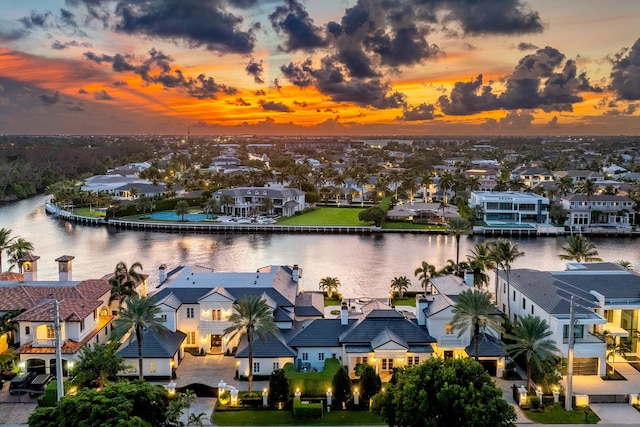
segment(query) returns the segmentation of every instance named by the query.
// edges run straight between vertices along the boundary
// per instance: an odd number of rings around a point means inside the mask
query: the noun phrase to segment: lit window
[[[152,362],[154,361],[150,362],[149,367],[150,373],[156,373],[157,367],[157,362]]]
[[[215,310],[212,310],[212,320],[216,321],[220,321],[221,319],[221,310],[219,309]]]
[[[53,326],[47,325],[47,329],[46,331],[48,340],[49,339],[54,339],[55,337],[55,331]]]
[[[195,331],[188,331],[186,335],[186,345],[195,345],[196,343],[196,335]]]
[[[448,335],[452,334],[454,333],[454,329],[452,324],[448,323],[445,327],[446,333]]]

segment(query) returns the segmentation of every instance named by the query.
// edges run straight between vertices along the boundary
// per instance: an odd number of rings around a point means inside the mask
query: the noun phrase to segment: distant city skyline
[[[640,135],[640,3],[636,0],[535,0],[24,0],[0,2],[0,134],[161,134],[190,134],[446,135]]]

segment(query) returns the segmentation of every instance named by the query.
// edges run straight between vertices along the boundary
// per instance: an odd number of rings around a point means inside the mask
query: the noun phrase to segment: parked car
[[[29,390],[29,395],[32,397],[43,394],[45,389],[49,383],[53,380],[53,376],[49,374],[40,374],[35,377],[31,383]]]
[[[23,373],[17,375],[11,380],[9,388],[9,393],[13,395],[16,394],[23,394],[27,392],[32,382],[38,374],[34,371],[31,371]]]

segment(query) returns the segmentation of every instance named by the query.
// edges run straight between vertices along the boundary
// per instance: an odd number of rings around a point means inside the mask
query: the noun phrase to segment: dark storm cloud
[[[470,35],[503,34],[520,34],[541,32],[544,28],[538,12],[530,10],[526,7],[522,0],[444,0],[437,3],[446,11],[444,22],[458,22],[465,34]]]
[[[40,101],[41,100],[43,104],[48,106],[57,104],[57,103],[61,101],[62,97],[62,96],[59,91],[56,91],[52,94],[44,93],[40,95],[39,96]]]
[[[614,108],[604,112],[604,115],[616,116],[633,115],[638,109],[638,104],[633,103],[629,103],[624,109],[618,108]]]
[[[24,28],[29,30],[38,28],[49,29],[57,29],[63,32],[79,36],[86,37],[87,35],[78,25],[75,19],[75,14],[68,10],[61,8],[59,16],[50,11],[39,13],[35,11],[31,11],[30,15],[23,17],[18,20],[24,27]]]
[[[292,111],[288,106],[284,104],[279,102],[269,101],[260,100],[259,103],[262,107],[264,111],[266,111],[287,112],[287,113]]]
[[[440,107],[445,114],[454,115],[467,115],[479,112],[500,109],[512,110],[521,109],[534,109],[539,108],[545,111],[571,111],[574,103],[582,101],[579,91],[586,80],[586,76],[578,77],[575,61],[571,60],[565,60],[565,56],[555,49],[550,47],[546,47],[532,54],[523,57],[510,75],[505,78],[506,89],[501,95],[494,94],[490,85],[483,85],[482,75],[469,82],[457,82],[448,97],[443,95],[439,99]]]
[[[257,62],[252,57],[250,61],[245,68],[246,73],[254,78],[255,83],[259,84],[263,84],[264,82],[262,75],[264,71],[263,65],[263,61]]]
[[[303,101],[298,101],[294,100],[293,103],[295,105],[300,107],[305,108],[308,106],[307,102]]]
[[[285,0],[285,4],[276,8],[274,12],[268,16],[273,28],[278,32],[285,35],[285,42],[277,48],[283,51],[290,52],[299,50],[308,51],[312,51],[327,44],[326,40],[321,35],[322,29],[314,24],[313,20],[302,5],[295,0]]]
[[[365,38],[364,45],[370,50],[379,56],[382,64],[391,66],[410,65],[418,64],[426,58],[435,58],[443,53],[438,46],[429,44],[426,39],[426,30],[420,29],[414,25],[410,25],[406,27],[398,29],[392,35],[383,31],[376,31],[372,36]]]
[[[63,50],[72,47],[78,47],[91,48],[92,44],[88,42],[82,42],[82,43],[75,40],[73,40],[66,42],[62,42],[58,40],[56,40],[52,43],[51,48],[55,50]]]
[[[350,76],[357,79],[379,77],[381,74],[373,69],[371,59],[365,52],[355,47],[349,47],[340,50],[337,54],[331,57],[331,60],[341,63],[345,66]]]
[[[113,86],[118,87],[126,86],[129,84],[125,81],[121,80],[118,80],[113,82]]]
[[[314,80],[313,75],[312,61],[308,57],[304,62],[296,63],[291,62],[287,65],[282,65],[280,69],[285,78],[292,84],[301,88],[307,87],[312,85]]]
[[[18,21],[21,22],[26,29],[41,28],[50,28],[53,24],[53,14],[49,11],[42,13],[38,13],[35,11],[31,11],[30,15],[19,19]]]
[[[7,31],[0,29],[0,43],[6,43],[18,40],[28,35],[28,32],[23,29],[16,29]]]
[[[239,97],[232,101],[227,101],[226,100],[227,104],[238,106],[241,106],[246,107],[251,106],[251,104],[240,97]]]
[[[530,127],[534,119],[533,115],[527,111],[509,111],[505,117],[500,119],[499,123],[502,127],[506,127],[520,129],[526,128]]]
[[[531,43],[525,42],[520,42],[517,47],[518,50],[523,51],[535,50],[539,47]]]
[[[260,89],[261,90],[256,90],[254,93],[255,96],[265,96],[266,94],[266,92],[264,90]]]
[[[586,76],[586,72],[582,72],[578,75],[579,87],[578,85],[579,90],[588,92],[601,93],[605,90],[601,87],[592,85],[590,82],[589,78]]]
[[[78,91],[79,94],[88,94],[90,93],[83,88],[80,88]]]
[[[405,121],[418,121],[433,120],[435,117],[435,109],[434,105],[423,103],[417,106],[412,106],[404,109],[402,116],[397,118],[397,119]]]
[[[204,46],[208,50],[226,53],[249,53],[253,51],[255,43],[255,36],[252,28],[246,31],[241,30],[240,26],[243,22],[242,17],[234,15],[225,10],[226,2],[222,0],[120,0],[116,8],[116,30],[130,34],[142,34],[153,37],[176,41],[184,41],[192,48]],[[246,5],[252,2],[234,1],[233,5]]]
[[[85,52],[84,57],[98,64],[110,63],[115,72],[131,72],[140,76],[148,84],[159,84],[166,88],[183,90],[191,96],[198,99],[215,99],[217,93],[235,94],[238,89],[217,83],[212,77],[201,74],[194,78],[184,76],[182,70],[172,68],[173,58],[155,49],[148,52],[148,57],[141,59],[125,54],[108,55],[91,52]]]
[[[612,71],[610,75],[611,79],[610,87],[616,94],[619,99],[626,100],[640,100],[640,39],[638,39],[631,48],[626,48],[617,53],[611,60],[612,66]]]
[[[112,96],[113,95],[108,94],[104,89],[99,91],[94,92],[94,99],[97,100],[105,100],[107,101],[116,99]]]

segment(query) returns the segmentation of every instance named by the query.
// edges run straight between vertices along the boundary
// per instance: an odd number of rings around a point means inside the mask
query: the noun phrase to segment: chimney
[[[416,295],[416,303],[417,321],[418,325],[422,326],[426,326],[426,316],[424,312],[425,310],[433,300],[434,296],[428,296]]]
[[[60,282],[71,281],[72,279],[72,260],[75,258],[72,256],[64,255],[54,260],[58,262],[59,280]]]
[[[32,255],[27,255],[19,260],[19,264],[21,265],[24,279],[25,282],[32,281],[37,281],[37,260],[41,257]]]
[[[348,325],[348,306],[346,302],[344,300],[341,305],[341,315],[340,320],[341,318],[341,325]]]
[[[166,264],[161,264],[159,267],[159,281],[161,285],[167,279],[167,275],[166,268],[167,268]]]
[[[473,287],[474,285],[474,272],[471,270],[465,270],[464,275],[464,283],[468,286]]]
[[[294,266],[293,264],[292,279],[294,282],[298,282],[300,277],[299,267],[296,263]]]

